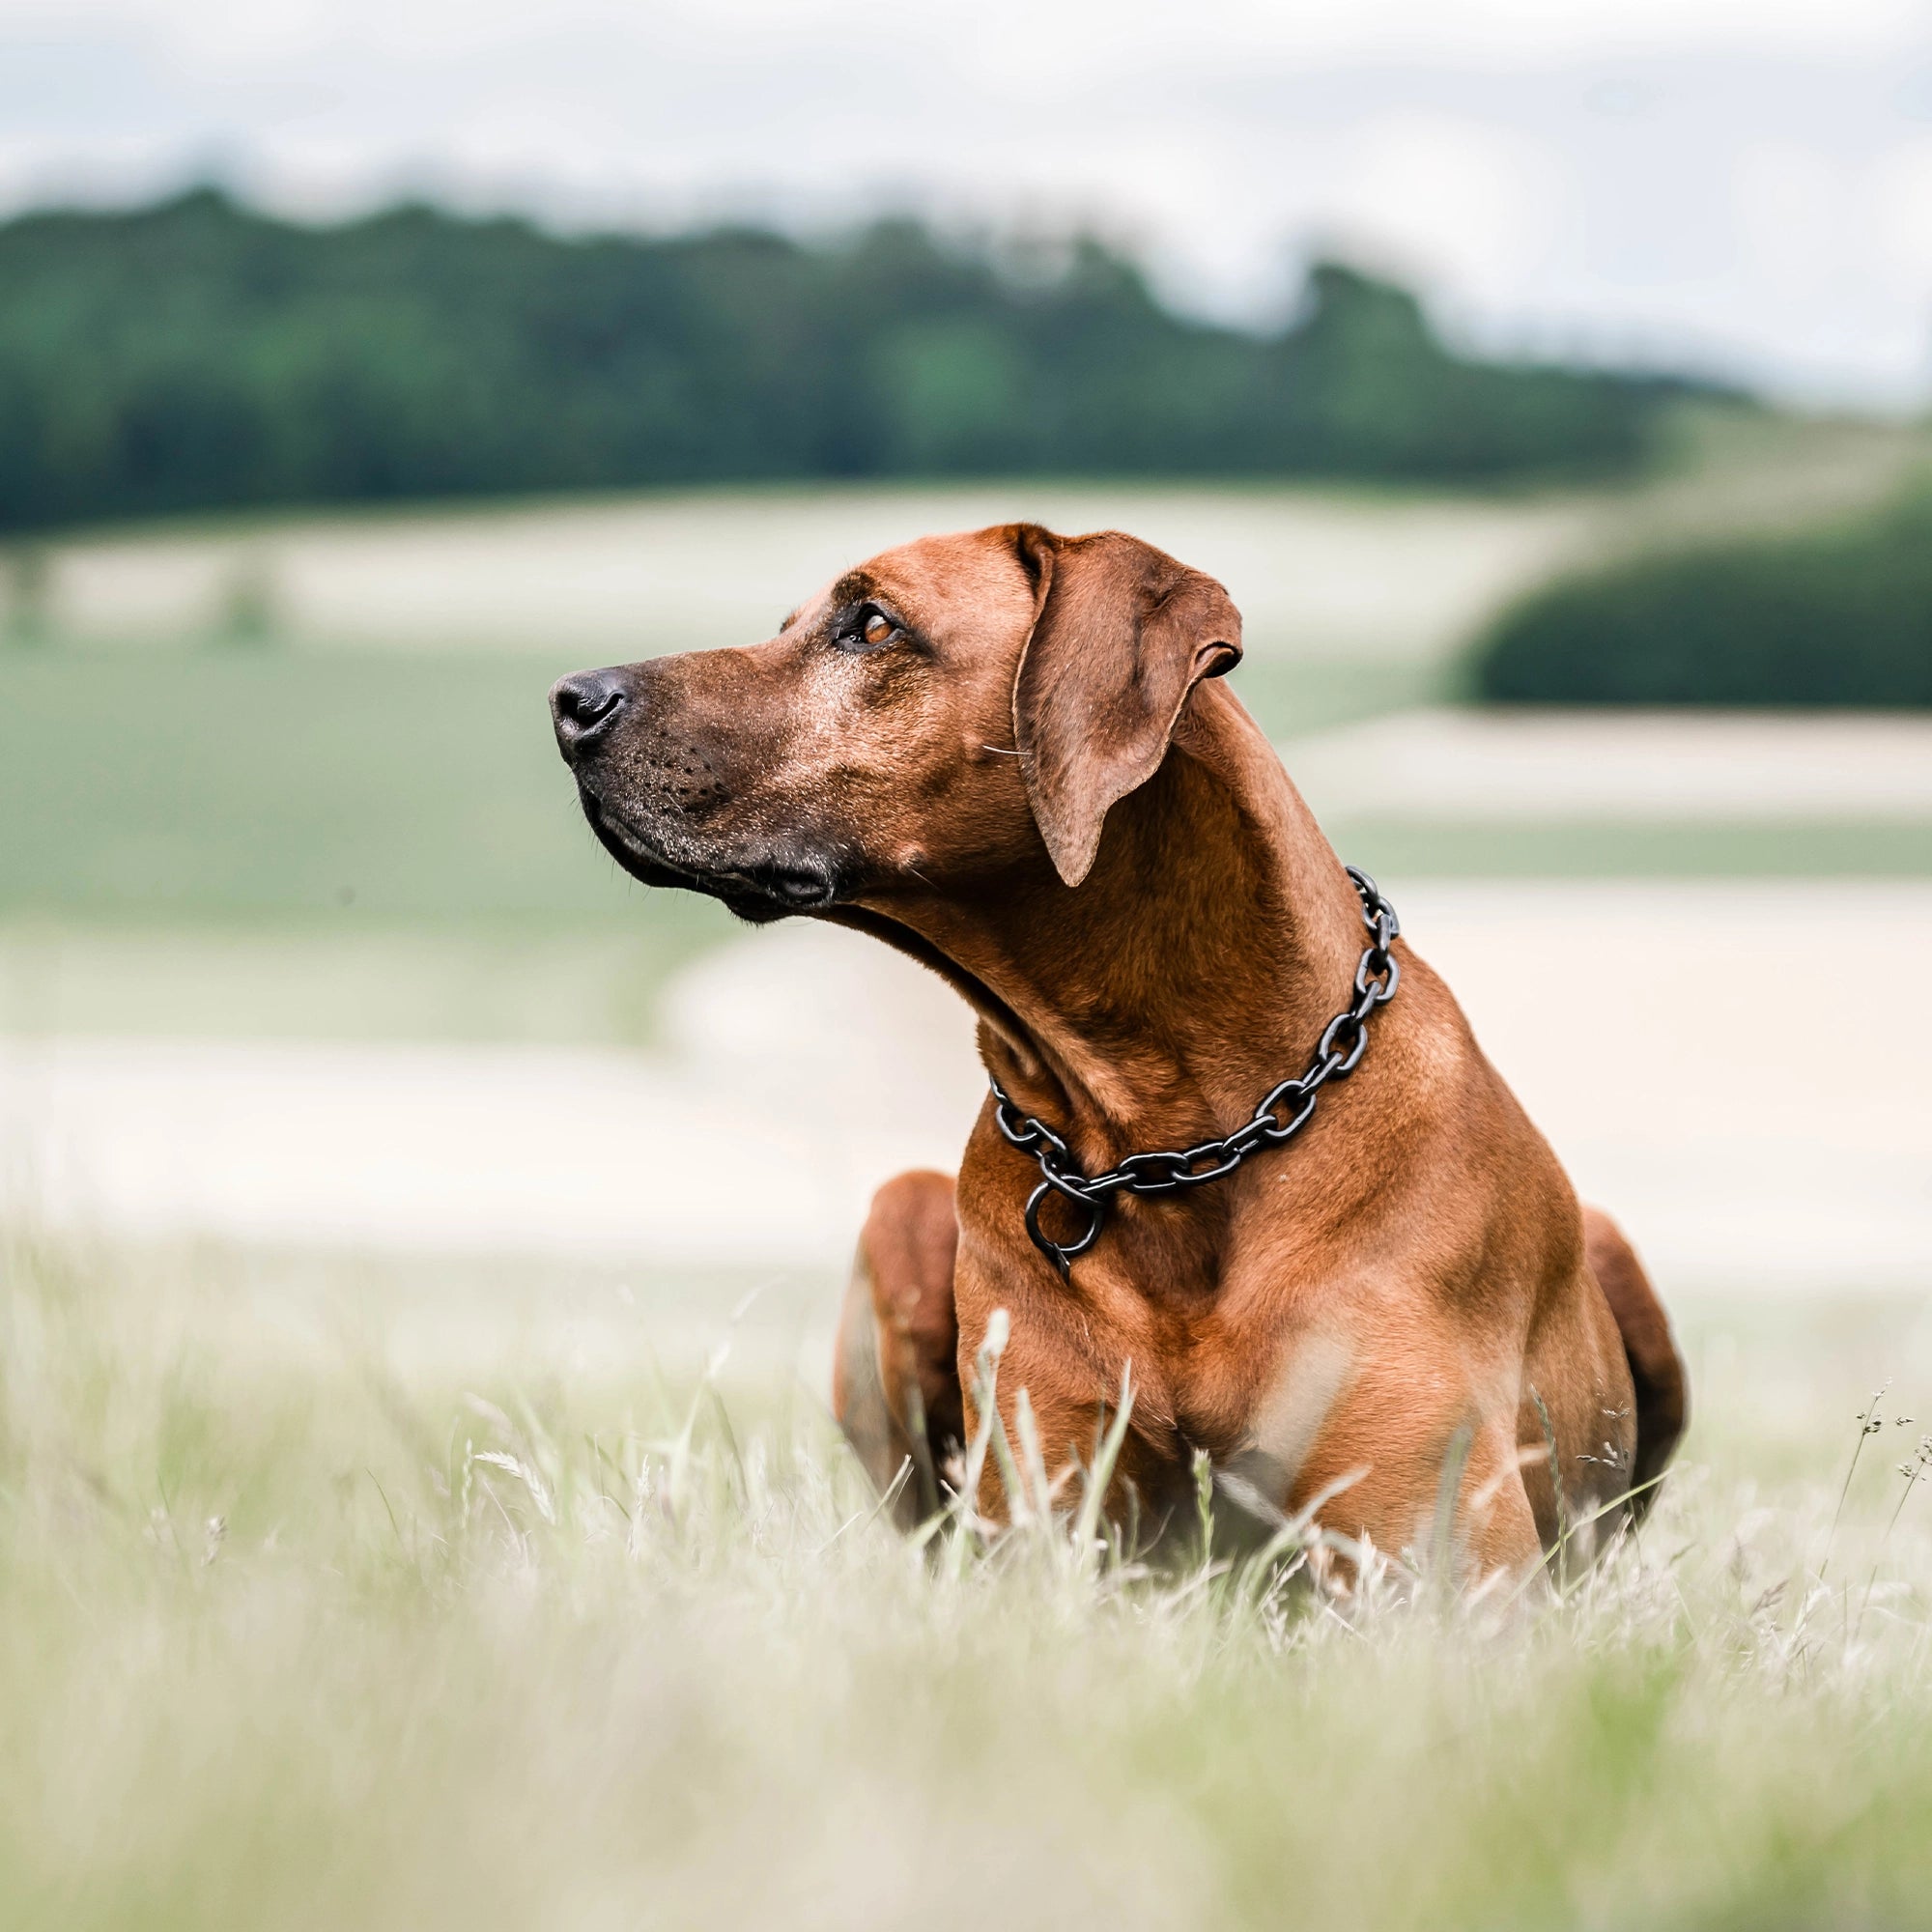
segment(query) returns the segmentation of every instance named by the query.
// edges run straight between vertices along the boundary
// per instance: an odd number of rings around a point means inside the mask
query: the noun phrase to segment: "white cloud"
[[[1568,184],[1562,160],[1542,143],[1507,129],[1433,115],[1396,114],[1371,120],[1350,138],[1325,213],[1341,235],[1357,237],[1371,248],[1381,243],[1441,284],[1481,288],[1527,281],[1560,222]]]
[[[1786,142],[1747,143],[1738,156],[1735,170],[1739,236],[1743,251],[1758,277],[1786,295],[1810,293],[1821,283],[1843,274],[1857,258],[1860,237],[1856,207],[1860,170],[1854,162]]]
[[[214,168],[294,209],[341,212],[411,185],[566,220],[667,222],[746,211],[807,223],[849,218],[877,205],[918,206],[962,219],[1087,219],[1143,243],[1168,290],[1207,312],[1258,314],[1279,298],[1291,250],[1330,236],[1408,264],[1460,318],[1487,336],[1626,346],[1738,366],[1803,393],[1892,398],[1924,393],[1932,296],[1932,10],[1898,0],[0,0],[0,196],[16,204],[59,188],[135,194]]]
[[[1871,223],[1880,260],[1909,298],[1923,300],[1932,313],[1932,133],[1899,145],[1874,168],[1870,198]]]

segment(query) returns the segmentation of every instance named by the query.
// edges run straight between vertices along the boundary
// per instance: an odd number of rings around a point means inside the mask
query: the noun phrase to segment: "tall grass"
[[[1465,1595],[1431,1586],[1445,1550],[1396,1551],[1350,1595],[1311,1583],[1291,1534],[1264,1560],[1225,1561],[1203,1533],[1157,1568],[1110,1536],[1079,1481],[1053,1492],[1026,1435],[981,1438],[1030,1506],[1005,1534],[957,1510],[912,1542],[893,1532],[808,1390],[781,1382],[733,1386],[722,1352],[696,1377],[658,1378],[640,1353],[560,1376],[526,1355],[477,1386],[392,1371],[379,1346],[293,1355],[245,1346],[243,1312],[202,1293],[196,1270],[16,1240],[0,1267],[0,1918],[20,1926],[1363,1925],[1790,1926],[1932,1923],[1932,1509],[1908,1477],[1919,1424],[1829,1394],[1771,1438],[1745,1397],[1843,1373],[1828,1360],[1718,1376],[1699,1436],[1639,1535],[1569,1582]]]

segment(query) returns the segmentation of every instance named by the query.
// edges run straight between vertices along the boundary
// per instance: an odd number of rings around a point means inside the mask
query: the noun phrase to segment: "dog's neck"
[[[982,1056],[1016,1104],[1065,1131],[1088,1171],[1140,1148],[1182,1147],[1239,1125],[1273,1083],[1302,1070],[1327,1019],[1347,1002],[1364,936],[1355,892],[1262,731],[1226,688],[1213,682],[1194,692],[1168,757],[1152,781],[1113,807],[1093,873],[1069,891],[1042,858],[1037,869],[971,896],[936,895],[892,906],[890,918],[923,941],[906,948],[946,973],[980,1012]]]

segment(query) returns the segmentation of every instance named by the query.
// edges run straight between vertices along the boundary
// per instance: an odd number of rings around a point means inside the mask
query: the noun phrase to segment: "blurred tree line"
[[[1269,337],[1186,321],[1162,309],[1134,267],[1091,241],[1035,262],[944,245],[916,223],[885,222],[841,244],[812,245],[744,228],[668,238],[559,239],[518,219],[469,220],[414,204],[332,228],[290,225],[206,189],[136,213],[34,213],[0,226],[0,529],[216,506],[785,478],[1048,473],[1279,475],[1450,480],[1629,471],[1647,456],[1672,380],[1472,360],[1445,348],[1409,293],[1333,263],[1315,267],[1296,321]]]

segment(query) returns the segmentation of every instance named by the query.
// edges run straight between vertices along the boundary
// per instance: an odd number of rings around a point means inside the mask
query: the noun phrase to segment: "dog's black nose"
[[[630,697],[622,671],[604,669],[577,674],[558,681],[550,694],[554,731],[560,752],[567,760],[574,760],[613,724]]]

